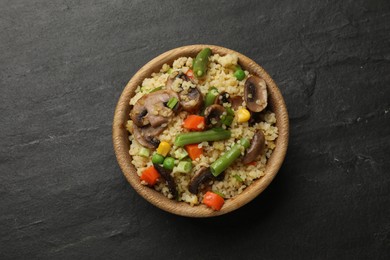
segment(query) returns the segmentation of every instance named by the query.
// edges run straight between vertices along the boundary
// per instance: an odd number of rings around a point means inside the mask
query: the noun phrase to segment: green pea
[[[238,80],[240,81],[244,79],[246,75],[245,76],[245,72],[241,69],[239,69],[235,71],[234,74],[234,75],[237,79]]]
[[[157,153],[154,153],[152,157],[152,160],[153,164],[162,164],[164,161],[164,156],[161,155]]]
[[[174,162],[175,162],[174,158],[170,157],[166,157],[163,162],[163,167],[168,170],[172,170],[174,167]]]

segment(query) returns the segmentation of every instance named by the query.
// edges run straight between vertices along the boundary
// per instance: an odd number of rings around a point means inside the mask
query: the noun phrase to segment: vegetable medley
[[[226,66],[210,64],[212,53],[211,49],[205,47],[191,62],[188,67],[179,69],[165,66],[165,70],[161,77],[166,76],[165,85],[158,86],[151,89],[141,86],[137,90],[136,98],[132,99],[132,109],[127,127],[132,135],[130,139],[137,146],[136,153],[129,151],[136,163],[143,168],[139,173],[141,182],[162,191],[165,188],[169,198],[185,201],[196,205],[198,200],[214,210],[220,210],[223,206],[227,191],[233,185],[240,185],[241,191],[255,179],[262,176],[249,177],[245,174],[255,169],[258,162],[264,170],[266,160],[271,154],[277,134],[277,128],[271,125],[275,123],[274,113],[266,111],[267,105],[267,88],[264,80],[243,70],[237,62],[225,62],[220,57],[220,62]],[[232,74],[238,87],[243,86],[242,95],[233,95],[219,86],[210,86],[208,71],[210,67],[222,68]],[[174,136],[170,139],[162,138],[167,131]],[[267,125],[265,117],[272,118],[271,123]],[[221,188],[217,190],[212,188],[219,182]],[[215,156],[208,161],[204,158],[211,154]],[[189,196],[194,202],[188,201]]]

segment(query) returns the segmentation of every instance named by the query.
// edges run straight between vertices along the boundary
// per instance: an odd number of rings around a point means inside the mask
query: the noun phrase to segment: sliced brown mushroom
[[[201,167],[194,175],[190,181],[189,186],[189,191],[194,194],[197,194],[202,184],[207,184],[205,183],[211,180],[215,180],[222,181],[224,178],[225,173],[223,172],[216,177],[212,174],[210,168],[208,167]],[[206,190],[211,188],[206,185],[204,188]]]
[[[197,87],[193,88],[189,88],[188,90],[183,90],[179,93],[180,103],[181,107],[186,111],[190,113],[196,113],[199,111],[203,104],[203,97],[200,91]]]
[[[223,103],[230,103],[230,95],[226,92],[221,92],[216,98],[214,102],[216,104],[223,105]]]
[[[251,141],[251,144],[247,151],[242,160],[243,163],[246,164],[250,163],[256,160],[262,155],[264,154],[265,148],[265,138],[263,132],[259,129],[254,135]]]
[[[136,125],[141,127],[149,124],[149,121],[147,117],[144,116],[146,116],[148,112],[144,105],[145,105],[146,95],[145,95],[137,101],[137,102],[134,106],[131,112],[130,117],[134,123]]]
[[[195,80],[191,78],[190,78],[185,74],[181,72],[175,71],[170,74],[165,84],[167,88],[171,88],[172,85],[176,78],[179,78],[185,81],[190,81],[195,84],[196,84]]]
[[[217,104],[213,104],[213,105],[207,107],[204,112],[206,126],[211,127],[220,126],[221,124],[221,118],[224,112],[225,112],[225,108],[222,106]]]
[[[135,125],[133,125],[133,133],[135,138],[141,145],[152,149],[156,149],[161,141],[156,137],[163,132],[166,127],[161,126],[157,127],[153,127],[149,125],[143,127],[139,127]]]
[[[231,96],[226,92],[221,92],[216,98],[214,102],[216,104],[224,105],[222,104],[225,103],[230,103],[232,109],[237,110],[241,105],[242,107],[243,99],[241,96]]]
[[[253,112],[261,112],[267,105],[267,87],[265,82],[263,79],[256,76],[251,76],[246,80],[244,90],[244,98],[248,109]]]
[[[243,100],[244,99],[240,96],[234,96],[230,97],[231,108],[235,110],[237,110],[241,105],[242,107]]]
[[[170,119],[172,119],[174,112],[171,108],[166,107],[166,103],[168,102],[170,98],[178,98],[177,94],[170,90],[161,90],[145,95],[139,99],[134,106],[130,115],[131,118],[136,125],[140,127],[150,124],[154,127],[169,123]]]
[[[172,72],[168,77],[168,78],[165,85],[168,89],[171,89],[171,87],[175,79],[178,77],[179,73],[177,72]]]
[[[192,88],[184,89],[180,85],[178,89],[173,89],[172,85],[177,78],[179,78],[185,81],[190,81],[196,85],[195,81],[188,77],[184,74],[181,72],[173,72],[168,78],[166,84],[166,88],[174,90],[172,91],[177,91],[179,95],[180,104],[183,109],[184,110],[191,113],[197,113],[202,106],[203,104],[203,97],[200,91],[197,87]]]
[[[265,112],[264,110],[261,112],[253,112],[249,113],[251,114],[249,122],[249,126],[252,126],[257,123],[265,121]]]
[[[176,198],[178,194],[176,187],[175,181],[171,175],[171,171],[168,170],[164,168],[158,164],[153,164],[153,165],[158,172],[165,181],[171,194],[174,197],[172,198]]]
[[[194,194],[197,194],[199,190],[200,185],[213,178],[213,176],[209,167],[201,167],[195,174],[190,181],[189,186],[189,191]]]

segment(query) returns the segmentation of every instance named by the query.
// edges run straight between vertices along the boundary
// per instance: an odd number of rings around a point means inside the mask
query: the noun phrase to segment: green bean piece
[[[150,150],[148,148],[142,147],[139,152],[139,156],[145,157],[149,157],[150,153]]]
[[[207,107],[213,104],[214,104],[215,100],[219,93],[217,88],[215,87],[211,87],[206,95],[205,100],[204,106]]]
[[[233,118],[235,114],[233,109],[230,107],[225,107],[227,114],[228,115],[233,116]]]
[[[237,174],[233,175],[233,177],[239,182],[243,182],[243,179]]]
[[[224,116],[223,116],[221,120],[222,124],[226,125],[227,126],[231,126],[232,123],[234,119],[234,116],[228,115]]]
[[[187,157],[188,155],[187,151],[186,150],[182,148],[178,148],[174,153],[175,157],[180,160],[181,160]]]
[[[180,161],[177,167],[177,172],[186,173],[190,173],[190,172],[192,169],[192,163],[188,161]]]
[[[232,146],[231,149],[227,151],[220,157],[214,162],[210,165],[210,169],[212,174],[216,177],[224,171],[241,155],[242,149],[246,149],[248,148],[250,144],[248,140],[249,139],[243,138],[239,142]]]
[[[174,158],[170,157],[166,157],[163,162],[163,167],[168,170],[172,170],[174,167],[174,160],[175,162]]]
[[[160,87],[157,87],[153,89],[150,91],[148,92],[151,93],[152,93],[160,90],[164,87],[162,86],[158,86]]]
[[[206,141],[215,141],[224,140],[230,138],[231,134],[231,130],[226,130],[222,128],[213,128],[211,129],[206,131],[200,132],[191,132],[180,134],[176,137],[174,144],[177,146],[183,146],[188,144],[192,144],[199,143]]]
[[[152,157],[152,163],[155,164],[162,164],[164,160],[164,156],[161,155],[157,153],[154,153]]]
[[[174,109],[174,108],[177,104],[179,102],[177,98],[173,97],[172,97],[168,100],[167,107],[171,108],[169,109]]]
[[[240,142],[242,146],[244,146],[245,149],[249,148],[250,145],[250,141],[246,138],[241,138]]]
[[[206,75],[209,58],[211,54],[211,50],[210,48],[206,48],[202,50],[201,50],[196,57],[193,64],[193,71],[196,77],[200,78]]]
[[[225,195],[223,193],[216,190],[213,190],[212,192],[222,197],[223,198],[225,198]]]

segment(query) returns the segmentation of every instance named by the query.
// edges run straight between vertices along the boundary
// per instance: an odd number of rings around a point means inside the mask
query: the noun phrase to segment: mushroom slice
[[[164,124],[168,124],[172,117],[174,113],[174,111],[166,106],[166,104],[170,98],[174,97],[178,99],[178,95],[174,92],[170,90],[161,90],[145,95],[137,101],[132,110],[130,116],[133,121],[137,126],[142,127],[151,124],[153,128]]]
[[[230,97],[228,93],[226,92],[221,92],[216,98],[214,102],[216,104],[223,105],[223,103],[230,103]]]
[[[178,77],[179,73],[180,72],[174,71],[176,72],[173,72],[169,75],[165,85],[168,89],[171,89],[171,87],[175,79]]]
[[[145,102],[147,94],[138,100],[134,106],[130,114],[130,117],[134,123],[136,125],[140,127],[150,124],[146,116],[148,112],[146,108],[145,107]]]
[[[231,108],[235,110],[237,110],[241,105],[242,107],[243,99],[241,96],[231,96],[226,92],[221,92],[216,98],[214,102],[216,104],[224,105],[222,104],[227,103],[231,104]]]
[[[184,110],[190,113],[197,113],[202,106],[203,104],[203,97],[200,91],[197,87],[193,88],[189,88],[188,90],[184,90],[179,93],[180,103],[183,109]]]
[[[180,104],[183,109],[184,110],[191,113],[197,113],[202,106],[203,104],[203,97],[200,91],[197,87],[191,87],[187,89],[183,89],[181,84],[178,86],[173,87],[172,84],[173,86],[174,81],[178,78],[182,79],[184,81],[190,81],[194,84],[196,84],[196,82],[192,79],[188,77],[184,74],[180,72],[173,72],[168,78],[166,83],[166,87],[176,92],[178,92],[179,96]]]
[[[156,137],[164,131],[165,127],[159,126],[161,127],[153,127],[150,125],[143,127],[139,127],[135,125],[133,127],[133,133],[135,138],[140,144],[144,146],[152,149],[156,149],[161,141]]]
[[[231,108],[233,108],[235,110],[237,110],[241,105],[242,107],[243,99],[241,96],[232,96],[233,97],[230,97]]]
[[[259,129],[254,135],[251,141],[251,144],[247,151],[242,160],[243,163],[246,164],[250,163],[254,161],[259,157],[264,154],[265,146],[265,138],[263,132]]]
[[[170,90],[160,90],[147,95],[149,96],[147,98],[145,101],[145,107],[148,112],[147,116],[148,120],[153,127],[156,127],[169,122],[172,117],[174,113],[170,108],[166,107],[166,103],[168,102],[170,98],[174,97],[178,99],[178,97],[176,93]]]
[[[170,192],[174,198],[176,198],[178,194],[176,187],[175,181],[171,175],[171,171],[168,170],[164,168],[158,164],[152,164],[166,182],[167,185]]]
[[[251,114],[249,122],[249,126],[251,126],[255,125],[255,124],[260,122],[265,121],[265,112],[264,110],[261,112],[253,112],[249,113]]]
[[[207,184],[205,183],[209,181],[212,180],[222,181],[224,179],[225,173],[226,172],[223,172],[219,175],[217,177],[213,176],[209,167],[201,167],[195,174],[190,181],[189,186],[189,191],[194,194],[198,194],[201,184]],[[211,190],[211,185],[207,185],[200,191],[204,192],[208,190]]]
[[[213,104],[213,105],[207,107],[204,112],[205,120],[206,125],[209,127],[220,126],[221,124],[221,117],[225,111],[225,108],[222,106],[217,104]]]
[[[197,194],[199,190],[200,185],[205,182],[213,178],[213,176],[209,167],[201,167],[195,174],[190,181],[189,186],[189,191],[194,194]]]
[[[251,76],[246,80],[244,90],[244,97],[246,104],[246,105],[250,111],[255,112],[261,112],[267,105],[267,87],[265,82],[263,79],[256,76]]]
[[[176,71],[174,72],[173,72],[169,75],[165,85],[166,85],[167,88],[171,88],[172,85],[175,80],[175,79],[179,78],[185,81],[190,81],[195,84],[196,84],[196,82],[194,78],[190,78],[185,74],[181,72]]]

